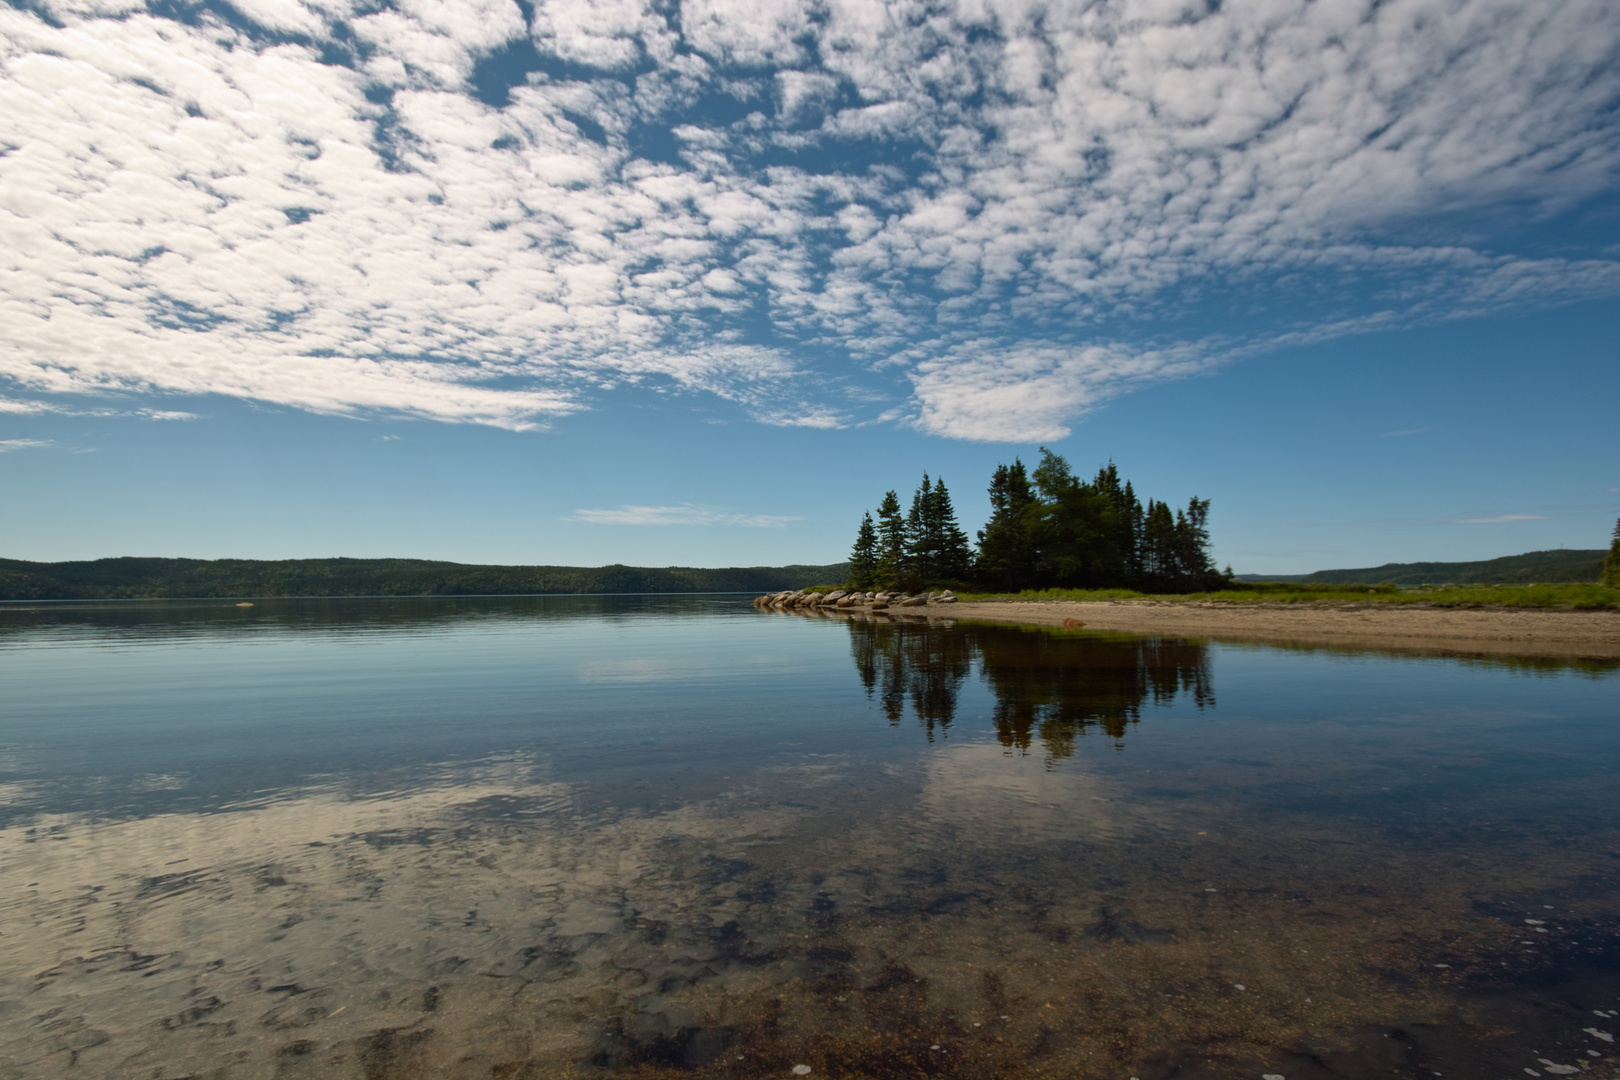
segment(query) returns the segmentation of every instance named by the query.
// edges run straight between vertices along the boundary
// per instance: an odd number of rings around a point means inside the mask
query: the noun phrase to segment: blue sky
[[[1112,457],[1145,495],[1212,498],[1217,560],[1269,572],[1604,545],[1620,501],[1620,23],[1605,0],[1540,5],[1484,0],[1024,3],[517,3],[512,0],[213,0],[199,4],[53,0],[0,8],[0,552],[10,557],[411,555],[471,561],[728,565],[841,559],[862,510],[929,471],[946,479],[969,529],[982,522],[989,471],[1046,443],[1085,471]]]

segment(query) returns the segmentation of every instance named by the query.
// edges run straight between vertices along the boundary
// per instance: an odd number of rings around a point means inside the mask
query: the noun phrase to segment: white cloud
[[[44,448],[54,444],[49,440],[42,440],[20,438],[16,439],[0,440],[0,453],[29,449]]]
[[[614,509],[579,509],[574,512],[571,520],[589,524],[644,526],[698,525],[729,525],[749,527],[778,527],[801,520],[802,516],[786,515],[747,515],[700,505],[684,504],[675,506],[652,506],[624,505]]]
[[[1474,518],[1457,519],[1456,523],[1463,524],[1496,524],[1535,520],[1545,520],[1547,515],[1523,514],[1503,514],[1491,516]]]
[[[1620,26],[1606,0],[1528,6],[1516,0],[1236,0],[1218,7],[1108,0],[1086,5],[1002,2],[701,0],[670,9],[637,0],[546,0],[527,27],[513,0],[414,0],[381,9],[352,0],[246,0],[233,6],[263,33],[202,13],[193,25],[163,17],[130,0],[48,0],[51,17],[0,7],[0,379],[41,394],[220,393],[337,414],[376,411],[524,429],[579,410],[628,383],[721,395],[767,422],[836,427],[888,412],[941,436],[984,439],[1054,438],[1109,396],[1272,349],[1377,329],[1620,294],[1620,266],[1610,249],[1554,258],[1516,249],[1490,215],[1547,216],[1613,192],[1620,177]],[[528,38],[548,64],[506,76],[490,57]],[[353,41],[365,43],[350,65],[323,62]]]
[[[35,414],[58,411],[56,408],[46,403],[33,400],[15,399],[0,397],[0,413],[23,414]]]

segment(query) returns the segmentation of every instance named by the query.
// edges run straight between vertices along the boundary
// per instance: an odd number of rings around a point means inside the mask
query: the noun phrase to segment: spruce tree
[[[1209,535],[1207,527],[1209,501],[1192,497],[1185,513],[1177,510],[1175,548],[1177,589],[1200,589],[1207,586],[1216,573],[1208,553]]]
[[[978,532],[978,554],[975,564],[976,580],[996,589],[1018,591],[1033,584],[1034,547],[1030,530],[1029,514],[1036,502],[1025,467],[1019,458],[1010,466],[998,464],[989,487],[991,514],[986,526]]]
[[[849,586],[856,589],[869,589],[876,583],[878,572],[878,554],[877,535],[870,512],[864,514],[850,558]]]
[[[957,521],[950,495],[941,478],[936,478],[933,493],[933,511],[938,536],[935,571],[936,578],[951,581],[962,581],[968,578],[971,567],[971,555],[968,538]]]
[[[921,485],[914,493],[909,513],[905,525],[905,546],[907,557],[907,568],[910,576],[924,580],[932,578],[935,572],[936,528],[934,521],[933,499],[928,474],[924,472]]]
[[[1145,583],[1156,589],[1167,589],[1177,573],[1175,520],[1168,504],[1150,499],[1144,515],[1142,542],[1142,561]]]
[[[886,493],[878,511],[877,524],[877,574],[880,584],[887,586],[897,584],[907,571],[906,532],[906,523],[902,516],[897,493],[892,489]]]
[[[1143,548],[1142,541],[1145,519],[1145,510],[1135,494],[1131,483],[1126,481],[1123,492],[1122,512],[1128,521],[1125,558],[1127,569],[1127,582],[1137,586],[1143,579]]]
[[[1617,520],[1610,549],[1605,561],[1603,584],[1613,587],[1620,587],[1620,520]]]

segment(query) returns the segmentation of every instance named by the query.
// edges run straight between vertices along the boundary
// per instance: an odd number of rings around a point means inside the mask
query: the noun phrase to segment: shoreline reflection
[[[993,723],[1000,745],[1026,755],[1038,738],[1049,764],[1074,755],[1077,740],[1096,730],[1122,749],[1127,728],[1141,721],[1143,707],[1188,699],[1199,711],[1216,705],[1208,645],[1187,640],[964,624],[945,627],[920,621],[848,620],[852,657],[867,698],[878,700],[892,727],[903,720],[908,703],[930,740],[946,737],[958,714],[962,687],[975,669],[995,697]]]

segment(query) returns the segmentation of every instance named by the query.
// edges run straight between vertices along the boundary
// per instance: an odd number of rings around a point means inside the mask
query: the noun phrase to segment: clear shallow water
[[[1620,681],[1613,668],[1287,650],[1096,634],[766,615],[736,597],[621,597],[0,606],[0,1075],[162,1077],[697,1075],[879,1077],[1451,1076],[1614,1075],[1620,1008]]]

